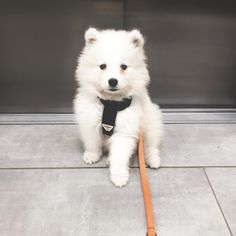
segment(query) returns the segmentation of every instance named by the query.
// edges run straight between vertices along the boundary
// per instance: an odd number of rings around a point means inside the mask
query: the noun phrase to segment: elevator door
[[[172,0],[149,0],[145,1],[137,0],[90,0],[86,1],[78,0],[58,1],[18,0],[3,0],[0,4],[0,113],[49,112],[71,112],[76,85],[74,81],[74,73],[78,55],[84,43],[84,30],[90,26],[105,28],[127,29],[138,28],[143,32],[146,38],[145,48],[147,52],[149,68],[152,81],[149,88],[152,98],[163,107],[216,108],[236,108],[236,1],[193,1],[181,0],[177,2]]]

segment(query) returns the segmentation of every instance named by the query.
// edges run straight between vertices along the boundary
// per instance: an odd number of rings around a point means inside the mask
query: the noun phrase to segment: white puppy
[[[146,59],[143,47],[144,45],[144,38],[138,30],[126,31],[105,30],[99,31],[94,28],[89,28],[85,33],[85,40],[86,44],[78,60],[78,66],[76,72],[76,78],[79,85],[74,103],[74,107],[79,130],[79,134],[85,149],[83,159],[88,165],[96,162],[101,158],[103,148],[109,151],[110,176],[112,181],[115,185],[120,187],[127,184],[129,177],[129,166],[130,158],[137,148],[138,136],[140,128],[143,132],[145,155],[146,163],[152,168],[156,168],[160,167],[159,146],[162,134],[162,116],[158,106],[152,103],[148,94],[147,87],[150,79],[146,63]],[[132,98],[130,105],[122,110],[118,110],[116,114],[115,125],[108,124],[104,124],[102,129],[102,118],[104,110],[104,105],[101,100],[123,101],[124,98]],[[110,130],[114,133],[110,136],[102,133]]]

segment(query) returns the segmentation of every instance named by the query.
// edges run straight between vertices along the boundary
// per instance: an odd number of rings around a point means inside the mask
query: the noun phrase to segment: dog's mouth
[[[105,97],[108,99],[112,100],[112,98],[118,97],[118,98],[130,96],[130,94],[128,90],[127,91],[127,87],[125,88],[109,88],[109,87],[104,89],[104,88],[99,91],[100,95],[101,94],[100,96]]]
[[[120,89],[114,88],[109,88],[108,90],[112,92],[115,92],[119,90]]]

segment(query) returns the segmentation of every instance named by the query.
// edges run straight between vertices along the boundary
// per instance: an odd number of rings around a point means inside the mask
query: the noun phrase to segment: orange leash
[[[155,228],[152,205],[151,199],[148,182],[146,171],[146,169],[144,157],[144,150],[143,143],[142,130],[140,129],[139,137],[138,150],[139,165],[140,175],[142,185],[143,195],[144,199],[146,216],[147,228],[147,236],[157,236]]]

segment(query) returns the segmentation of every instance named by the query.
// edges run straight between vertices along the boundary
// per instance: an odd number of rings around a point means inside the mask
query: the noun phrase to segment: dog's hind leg
[[[149,103],[147,108],[146,106],[145,113],[143,119],[142,127],[143,131],[145,159],[146,163],[152,168],[159,168],[160,166],[160,156],[159,148],[162,136],[163,131],[162,116],[161,112],[158,106],[154,104],[150,103],[150,105]]]

